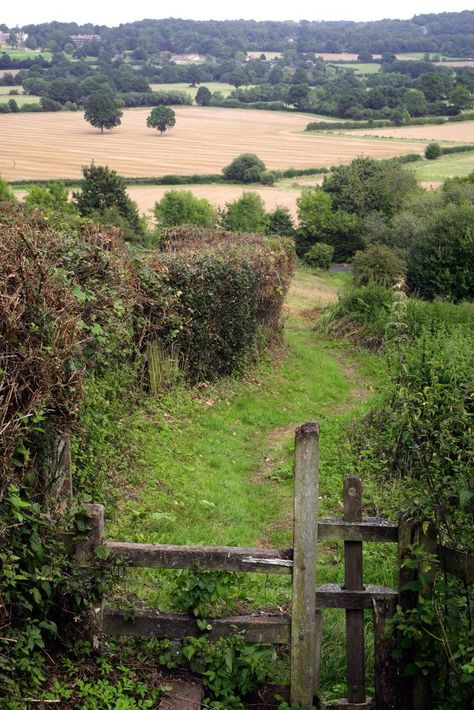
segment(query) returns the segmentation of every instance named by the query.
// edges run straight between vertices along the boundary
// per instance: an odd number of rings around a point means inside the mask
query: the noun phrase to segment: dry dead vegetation
[[[366,155],[381,158],[394,156],[409,152],[422,152],[424,147],[421,143],[373,140],[355,134],[352,138],[327,135],[311,135],[302,133],[311,117],[307,114],[201,107],[177,107],[176,112],[176,126],[162,137],[145,126],[149,108],[125,110],[121,126],[103,135],[84,121],[82,113],[0,114],[0,175],[9,182],[20,179],[79,178],[82,166],[94,160],[98,164],[107,165],[124,176],[158,176],[169,174],[217,173],[237,155],[244,152],[256,152],[271,169],[321,167],[350,162],[355,156]]]

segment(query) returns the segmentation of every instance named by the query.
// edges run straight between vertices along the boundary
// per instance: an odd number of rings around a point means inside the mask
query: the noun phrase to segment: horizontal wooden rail
[[[204,570],[224,570],[240,572],[249,572],[281,574],[289,574],[292,570],[293,550],[281,550],[262,548],[185,546],[116,542],[112,541],[105,541],[105,546],[110,552],[123,558],[128,566],[138,567],[182,569],[190,568]]]
[[[440,561],[444,566],[447,572],[461,578],[465,578],[468,583],[474,583],[474,556],[466,552],[457,551],[442,545],[437,545],[436,550],[437,555]]]
[[[198,636],[202,634],[194,618],[184,614],[162,614],[153,610],[136,610],[131,618],[129,610],[112,609],[106,607],[103,612],[102,623],[102,629],[105,634],[121,636],[137,636],[181,640],[191,636]],[[249,615],[215,619],[210,622],[211,628],[208,635],[211,640],[227,635],[238,633],[242,633],[247,641],[254,643],[290,644],[290,617],[286,615],[270,616],[256,616]]]
[[[128,566],[137,567],[182,569],[187,568],[206,570],[223,570],[239,572],[250,572],[280,574],[288,574],[292,572],[293,549],[250,548],[215,546],[187,546],[160,544],[132,543],[113,541],[105,541],[104,546],[113,554],[122,557]],[[379,518],[368,518],[358,523],[348,523],[336,518],[322,518],[318,523],[318,539],[325,540],[398,542],[398,526],[390,521]]]
[[[359,522],[347,522],[341,519],[333,517],[325,517],[318,520],[318,540],[341,540],[347,542],[383,542],[398,543],[398,525],[387,519],[378,517],[368,517]]]
[[[366,585],[365,589],[361,590],[346,590],[340,585],[331,583],[318,586],[316,589],[316,607],[321,608],[366,609],[373,609],[373,601],[392,600],[396,600],[397,596],[397,592],[393,589],[375,585]]]
[[[201,634],[195,618],[188,615],[176,613],[161,613],[152,609],[116,609],[106,606],[102,615],[102,629],[105,634],[121,636],[140,636],[181,640],[187,637]],[[243,633],[248,642],[279,644],[290,644],[290,616],[285,614],[276,615],[248,615],[214,619],[210,621],[209,639],[214,639],[233,633]],[[347,591],[337,584],[320,585],[316,590],[316,614],[319,615],[321,608],[372,609],[374,602],[387,601],[396,602],[397,594],[394,590],[370,584],[363,591]]]

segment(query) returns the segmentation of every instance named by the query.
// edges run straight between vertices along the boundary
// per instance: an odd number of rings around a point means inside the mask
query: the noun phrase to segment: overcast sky
[[[123,23],[146,18],[158,19],[171,16],[187,19],[226,19],[319,20],[372,20],[385,18],[409,18],[416,14],[460,11],[472,8],[472,0],[401,0],[389,5],[379,0],[364,0],[357,2],[350,0],[336,0],[324,3],[307,0],[296,0],[278,3],[274,0],[242,0],[230,5],[220,0],[176,0],[170,3],[160,3],[155,0],[136,0],[122,3],[93,0],[81,0],[77,2],[66,2],[62,0],[27,0],[23,2],[5,2],[0,13],[0,22],[12,26],[53,21],[74,21],[80,24],[88,22],[113,26]]]

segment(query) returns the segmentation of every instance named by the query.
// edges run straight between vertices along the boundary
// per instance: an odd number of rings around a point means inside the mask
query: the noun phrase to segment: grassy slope
[[[107,538],[179,544],[292,545],[292,465],[294,428],[307,419],[321,421],[321,459],[320,514],[340,514],[342,477],[351,471],[350,457],[345,447],[345,432],[350,415],[363,410],[374,383],[381,375],[377,357],[352,351],[344,345],[322,341],[311,328],[320,306],[334,299],[346,275],[336,274],[319,277],[305,270],[298,270],[286,306],[285,345],[271,353],[265,362],[251,371],[244,380],[228,380],[212,386],[174,391],[160,402],[149,402],[133,419],[131,431],[142,452],[142,460],[123,488],[123,497],[107,518]],[[339,682],[344,666],[344,612],[330,610],[326,613],[321,682],[327,696],[344,694]],[[286,605],[292,592],[290,576],[237,575],[239,605],[252,608]],[[169,571],[138,570],[130,573],[120,594],[136,593],[145,603],[163,609],[172,608],[177,573]],[[393,585],[393,553],[391,546],[366,546],[365,581]],[[336,542],[321,546],[317,582],[342,581],[342,546]],[[373,509],[382,496],[367,485],[365,502]],[[367,672],[371,672],[369,635]]]

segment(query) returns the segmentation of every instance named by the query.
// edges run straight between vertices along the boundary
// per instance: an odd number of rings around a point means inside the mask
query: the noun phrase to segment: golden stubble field
[[[256,152],[270,169],[321,167],[345,163],[360,155],[368,155],[378,158],[390,157],[409,152],[422,152],[424,147],[421,143],[402,141],[384,141],[356,136],[318,135],[301,133],[313,116],[294,113],[200,107],[177,107],[176,112],[176,126],[160,138],[158,131],[146,128],[146,119],[151,109],[130,109],[124,112],[122,125],[102,135],[84,120],[82,113],[0,114],[0,176],[9,181],[23,179],[80,178],[82,166],[94,160],[96,164],[107,165],[124,176],[159,176],[167,174],[217,173],[236,156],[244,152]]]
[[[393,127],[364,130],[358,130],[356,134],[374,137],[378,136],[386,138],[389,137],[395,139],[425,140],[452,141],[466,143],[474,143],[474,121],[465,121],[435,125]],[[346,132],[352,136],[355,134],[351,132]]]

